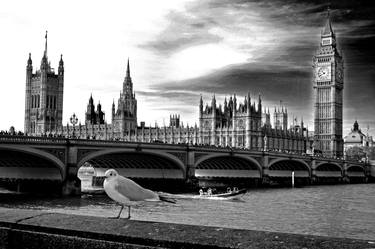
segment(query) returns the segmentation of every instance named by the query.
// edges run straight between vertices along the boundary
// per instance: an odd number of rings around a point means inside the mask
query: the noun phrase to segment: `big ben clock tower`
[[[336,157],[343,157],[343,151],[342,125],[343,115],[343,85],[344,81],[343,72],[343,60],[336,47],[336,38],[331,25],[330,15],[328,10],[327,22],[321,34],[320,46],[313,60],[314,77],[313,82],[315,104],[314,105],[314,138],[315,150],[320,150],[324,155]]]

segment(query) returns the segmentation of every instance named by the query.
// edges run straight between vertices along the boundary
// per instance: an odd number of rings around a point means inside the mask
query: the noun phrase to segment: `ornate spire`
[[[64,64],[62,56],[62,53],[60,58],[59,65],[59,69],[58,67],[59,74],[63,74],[64,70]]]
[[[330,9],[328,6],[327,11],[327,20],[324,28],[322,34],[324,36],[331,35],[335,34],[334,33],[332,29],[330,12]]]
[[[132,80],[130,74],[130,66],[129,59],[128,57],[127,65],[126,76],[123,83],[123,93],[126,95],[132,94],[133,92],[133,87]]]
[[[130,78],[130,69],[129,62],[129,58],[128,56],[127,66],[126,77],[129,78]]]
[[[92,92],[89,99],[89,103],[92,104],[93,104],[93,101]]]
[[[44,56],[47,57],[47,36],[48,32],[46,29],[45,40],[45,45]]]

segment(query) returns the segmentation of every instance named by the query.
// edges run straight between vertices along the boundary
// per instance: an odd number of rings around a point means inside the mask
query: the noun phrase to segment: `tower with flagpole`
[[[26,74],[25,112],[24,130],[26,134],[44,134],[58,130],[62,127],[63,100],[64,86],[64,63],[61,55],[58,68],[58,72],[56,73],[49,60],[47,50],[47,37],[48,33],[46,30],[45,39],[45,46],[41,62],[40,69],[38,69],[33,72],[33,68],[31,56],[29,52],[29,57],[27,61]]]

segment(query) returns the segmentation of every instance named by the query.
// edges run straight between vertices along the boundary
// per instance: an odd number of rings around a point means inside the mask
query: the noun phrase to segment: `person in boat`
[[[227,188],[227,193],[231,193],[232,191],[230,187]]]
[[[207,191],[207,195],[210,196],[212,195],[212,189],[210,187]]]
[[[204,192],[201,188],[199,191],[199,195],[202,196],[204,195]]]

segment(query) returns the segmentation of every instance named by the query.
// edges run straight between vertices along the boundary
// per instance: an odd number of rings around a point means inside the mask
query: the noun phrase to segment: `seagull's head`
[[[106,171],[105,174],[105,178],[108,179],[114,178],[118,176],[118,175],[117,171],[113,169],[110,169]]]

